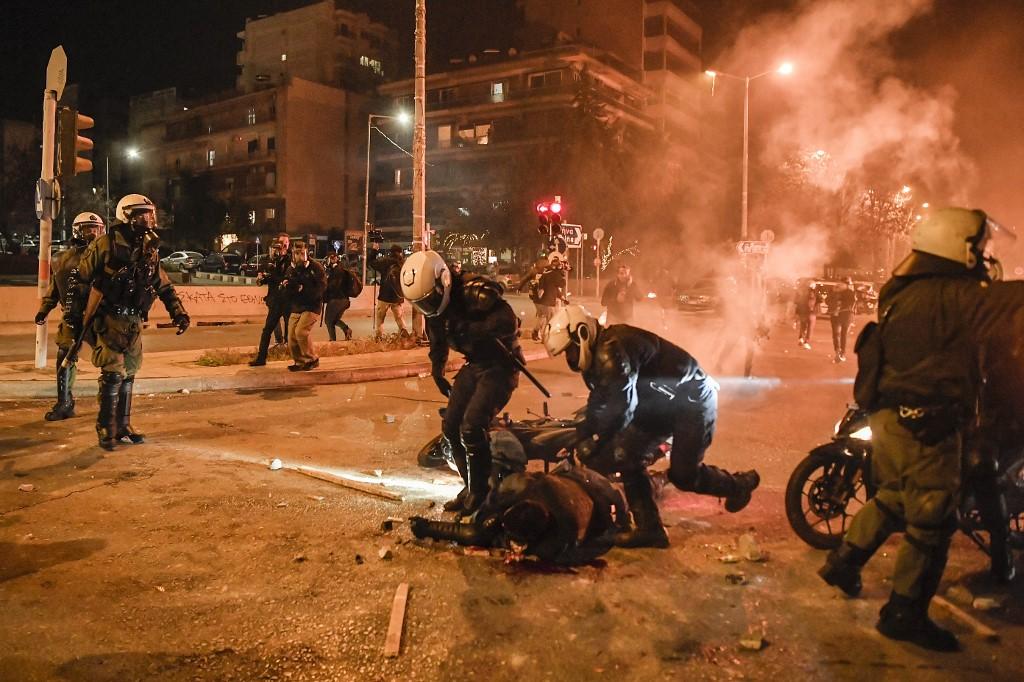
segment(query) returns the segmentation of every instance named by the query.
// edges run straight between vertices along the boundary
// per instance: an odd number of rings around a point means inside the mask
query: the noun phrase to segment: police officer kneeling
[[[78,265],[81,282],[99,291],[103,298],[92,322],[96,340],[92,357],[93,365],[102,370],[99,380],[99,408],[96,427],[100,446],[112,451],[119,442],[144,443],[144,435],[134,430],[130,422],[134,380],[142,361],[141,329],[155,298],[159,297],[181,334],[190,326],[190,320],[169,279],[159,263],[156,206],[144,195],[130,194],[121,199],[114,214],[121,221],[89,246]]]
[[[761,481],[756,471],[733,473],[703,463],[704,454],[712,441],[716,422],[718,385],[689,353],[653,333],[621,323],[604,328],[580,305],[570,305],[554,314],[546,330],[544,341],[551,356],[565,353],[569,368],[581,374],[590,391],[584,423],[578,429],[581,440],[576,451],[584,464],[606,475],[619,471],[636,527],[616,538],[619,547],[667,547],[668,538],[663,527],[646,468],[662,455],[658,447],[671,435],[673,439],[669,479],[680,490],[725,498],[725,508],[732,513],[742,510]]]
[[[471,274],[452,275],[442,257],[434,251],[414,252],[403,264],[400,276],[403,296],[425,316],[433,380],[449,402],[443,418],[442,431],[466,486],[458,497],[445,505],[445,510],[469,513],[476,511],[488,494],[492,459],[488,430],[491,423],[510,398],[518,383],[518,368],[512,356],[525,364],[517,338],[519,321],[514,311],[502,297],[503,290],[499,284],[487,278]],[[453,385],[444,376],[450,348],[465,354],[466,363],[457,373]]]
[[[1021,313],[1024,306],[1024,282],[990,282],[986,267],[985,247],[998,226],[981,211],[951,208],[939,210],[916,227],[912,236],[912,253],[899,265],[879,295],[879,326],[857,340],[859,365],[856,396],[862,407],[873,411],[870,417],[873,450],[872,472],[878,492],[855,516],[840,548],[831,553],[819,573],[826,582],[855,597],[861,590],[860,569],[894,531],[906,531],[895,563],[892,594],[880,613],[876,628],[888,638],[909,641],[934,650],[957,650],[957,637],[928,619],[928,606],[939,586],[956,526],[955,504],[961,477],[962,438],[966,426],[975,421],[980,387],[984,381],[980,359],[989,348],[1016,347],[1021,337]]]

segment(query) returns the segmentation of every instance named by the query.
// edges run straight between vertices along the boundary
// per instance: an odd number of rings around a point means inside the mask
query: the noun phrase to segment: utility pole
[[[50,284],[50,251],[55,195],[54,170],[54,157],[57,102],[66,84],[67,68],[67,57],[62,45],[52,51],[47,67],[43,104],[41,172],[36,191],[36,207],[39,224],[38,280],[37,293],[40,300],[45,296]],[[43,324],[36,327],[35,351],[35,368],[45,368],[47,363],[47,325]]]
[[[426,45],[426,0],[416,0],[415,11],[415,47],[413,165],[413,224],[412,247],[414,251],[424,250],[425,205],[425,159],[426,145],[425,122],[425,67]],[[424,337],[423,329],[424,325],[422,316],[414,308],[412,324],[414,336],[419,340]]]

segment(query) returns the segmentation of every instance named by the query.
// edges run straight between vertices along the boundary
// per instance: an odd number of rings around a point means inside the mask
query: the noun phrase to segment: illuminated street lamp
[[[714,81],[719,76],[743,81],[745,86],[744,101],[743,157],[742,190],[742,208],[741,239],[746,240],[748,236],[748,186],[749,164],[749,90],[751,81],[772,74],[787,76],[793,73],[794,67],[792,63],[787,61],[782,63],[775,69],[767,71],[751,76],[742,77],[714,70],[708,70],[704,73],[712,79],[712,93],[714,86]]]
[[[368,114],[365,187],[364,210],[364,222],[362,252],[363,259],[362,280],[365,284],[367,276],[368,243],[369,191],[371,150],[371,142],[372,130],[376,127],[372,124],[374,119],[387,120],[396,120],[403,125],[408,125],[411,119],[408,112],[403,111],[395,115]]]

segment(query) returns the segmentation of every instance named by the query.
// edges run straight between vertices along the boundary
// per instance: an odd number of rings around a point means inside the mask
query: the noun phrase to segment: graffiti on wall
[[[242,292],[237,293],[199,287],[179,287],[175,289],[179,297],[186,306],[190,304],[203,305],[263,305],[263,295]]]

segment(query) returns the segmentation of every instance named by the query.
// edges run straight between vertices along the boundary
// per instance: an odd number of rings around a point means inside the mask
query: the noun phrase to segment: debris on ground
[[[183,389],[179,389],[178,393],[185,395],[188,395],[192,392],[187,388],[181,388]]]
[[[738,572],[734,573],[729,573],[725,575],[725,579],[729,584],[736,585],[741,585],[746,583],[747,581],[745,574]]]
[[[740,561],[740,556],[733,554],[726,554],[718,558],[720,562],[728,564],[737,563]]]
[[[762,634],[758,632],[749,632],[740,639],[739,643],[740,649],[751,651],[759,651],[763,649],[766,643]]]
[[[283,508],[288,506],[288,502],[286,501],[281,501],[276,504],[277,509],[278,508]]]
[[[354,559],[355,563],[358,565],[362,565],[365,561],[365,559],[359,554],[355,554]]]
[[[966,606],[972,605],[974,598],[974,594],[966,587],[960,584],[953,584],[945,592],[947,598],[956,603]]]
[[[409,583],[403,582],[397,587],[391,611],[390,620],[384,646],[384,656],[390,658],[398,657],[400,650],[402,633],[409,590]]]
[[[295,563],[302,563],[306,561],[307,559],[306,555],[305,555],[301,553],[295,555],[292,560]]]
[[[391,424],[395,423],[396,418],[395,415],[390,414],[386,414],[385,413],[384,418],[385,423]]]
[[[290,469],[307,476],[383,498],[392,501],[403,501],[402,496],[384,489],[382,485],[376,485],[366,484],[354,481],[326,472],[302,466]]]
[[[1000,608],[1004,605],[1005,597],[979,596],[974,599],[972,603],[973,608],[980,611],[987,611]]]
[[[270,461],[269,468],[271,470],[279,470],[283,468],[283,464],[282,459],[276,458]]]
[[[380,528],[381,532],[389,532],[394,530],[395,526],[403,523],[403,519],[398,518],[394,517],[389,517],[382,522]]]
[[[306,497],[311,500],[320,502],[326,499],[325,496],[319,495],[313,495],[311,494]]]
[[[745,533],[738,538],[738,552],[743,559],[752,562],[761,562],[767,560],[767,555],[759,546],[753,535],[749,533]]]
[[[932,602],[944,608],[957,620],[969,628],[977,635],[989,641],[997,641],[1000,637],[996,631],[981,622],[950,602],[942,596],[935,596]]]
[[[36,488],[33,484],[28,483],[22,484],[18,486],[18,490],[22,492],[34,492]]]
[[[391,549],[386,547],[383,547],[378,550],[378,556],[380,560],[385,561],[390,561],[393,557],[393,553]]]

